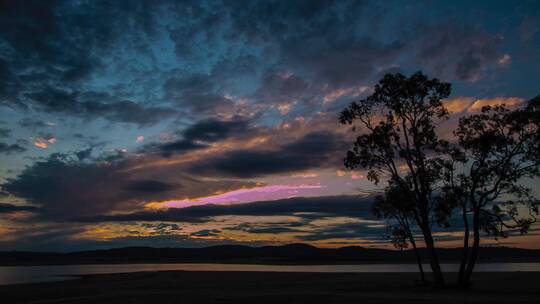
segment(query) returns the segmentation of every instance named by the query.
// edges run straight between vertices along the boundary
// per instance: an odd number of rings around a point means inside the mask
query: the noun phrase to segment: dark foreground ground
[[[362,274],[328,273],[272,273],[250,272],[185,272],[171,271],[87,276],[83,278],[69,281],[5,286],[0,286],[0,303],[156,303],[253,303],[257,304],[270,303],[274,304],[299,303],[470,303],[540,303],[540,273],[478,273],[475,277],[475,284],[471,290],[462,291],[449,288],[443,291],[415,285],[416,275],[411,273],[397,274],[366,273]]]

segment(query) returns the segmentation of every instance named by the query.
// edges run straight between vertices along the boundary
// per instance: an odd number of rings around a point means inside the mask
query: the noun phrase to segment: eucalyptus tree
[[[375,85],[373,93],[365,99],[352,103],[340,113],[340,121],[344,124],[358,124],[362,132],[356,139],[352,148],[347,152],[344,162],[345,166],[351,169],[359,167],[368,169],[367,179],[377,184],[384,179],[389,186],[396,187],[404,193],[412,193],[412,205],[408,207],[407,216],[421,232],[429,257],[435,283],[441,286],[445,284],[434,239],[432,228],[435,223],[434,210],[444,209],[437,206],[440,200],[434,199],[434,192],[442,177],[443,168],[448,162],[449,143],[438,136],[435,131],[435,127],[438,122],[448,118],[448,112],[441,101],[450,95],[451,84],[430,78],[418,71],[408,78],[400,73],[387,74]]]
[[[464,227],[463,252],[458,279],[459,286],[468,286],[478,257],[482,234],[495,237],[506,237],[512,233],[526,233],[537,218],[539,211],[539,203],[530,184],[537,183],[540,176],[540,96],[528,101],[527,106],[511,110],[504,105],[484,106],[479,113],[460,118],[458,126],[454,133],[457,138],[459,150],[452,154],[452,164],[446,167],[443,180],[445,184],[441,193],[445,199],[447,208],[452,205],[459,208]]]

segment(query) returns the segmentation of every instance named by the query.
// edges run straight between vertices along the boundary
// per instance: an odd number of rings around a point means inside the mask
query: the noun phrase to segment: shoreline
[[[228,264],[251,265],[286,266],[306,266],[337,265],[382,265],[386,264],[391,265],[416,265],[416,261],[411,261],[405,260],[401,261],[391,260],[367,260],[363,261],[359,260],[336,260],[306,261],[268,260],[242,260],[228,259],[226,260],[136,260],[127,260],[119,261],[113,260],[93,261],[45,262],[4,262],[0,262],[0,267],[47,266],[91,265],[116,265],[139,264]],[[514,263],[518,264],[527,263],[540,263],[540,259],[480,259],[476,264],[493,264]],[[441,264],[459,264],[460,260],[440,260]],[[426,261],[423,265],[429,265]]]

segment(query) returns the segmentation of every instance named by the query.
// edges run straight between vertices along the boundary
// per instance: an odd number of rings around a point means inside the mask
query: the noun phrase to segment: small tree
[[[489,236],[506,237],[509,231],[518,231],[525,234],[538,215],[539,202],[533,195],[531,190],[522,180],[526,178],[539,178],[540,171],[540,96],[529,102],[526,107],[511,111],[503,105],[483,107],[480,113],[461,118],[458,127],[454,133],[457,138],[460,150],[453,154],[453,165],[446,168],[444,194],[447,201],[460,208],[464,225],[463,255],[461,261],[458,283],[462,286],[468,285],[478,257],[482,230]],[[472,229],[472,248],[469,243]]]
[[[449,83],[441,82],[437,79],[429,79],[419,71],[408,78],[399,73],[385,75],[374,88],[374,93],[363,100],[351,103],[349,107],[342,111],[340,118],[341,123],[348,124],[359,122],[364,133],[357,137],[352,149],[348,151],[345,160],[345,166],[351,169],[358,167],[369,169],[367,177],[377,185],[383,177],[387,179],[390,186],[395,187],[405,193],[412,193],[413,203],[406,215],[411,217],[411,221],[420,228],[429,255],[430,263],[436,285],[445,285],[432,233],[433,219],[432,215],[438,201],[433,198],[434,187],[440,182],[442,169],[447,161],[445,156],[449,142],[439,139],[435,131],[435,121],[446,119],[448,114],[441,101],[449,96],[451,87]],[[401,204],[397,200],[395,204]]]

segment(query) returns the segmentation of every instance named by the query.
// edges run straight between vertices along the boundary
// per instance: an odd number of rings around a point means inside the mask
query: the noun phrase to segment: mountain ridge
[[[220,263],[288,264],[318,264],[399,263],[415,263],[414,251],[408,250],[404,251],[375,248],[368,248],[356,246],[351,246],[336,248],[320,248],[301,243],[287,245],[254,247],[242,245],[221,245],[197,248],[163,247],[127,247],[69,252],[62,253],[58,252],[6,251],[0,252],[0,265],[44,265],[89,264],[155,263],[207,263],[211,262]],[[527,249],[508,247],[483,247],[480,252],[480,262],[540,262],[540,250]],[[461,252],[461,248],[440,248],[439,252],[442,262],[458,262]],[[420,249],[421,255],[426,256],[424,249]]]

